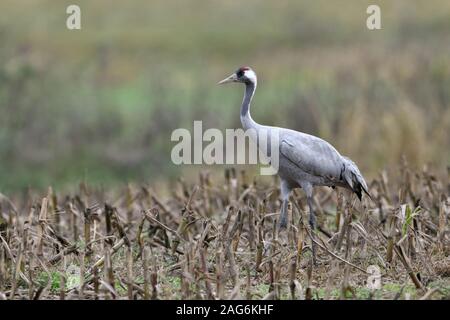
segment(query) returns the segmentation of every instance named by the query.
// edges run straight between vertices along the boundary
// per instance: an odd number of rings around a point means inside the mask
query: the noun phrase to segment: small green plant
[[[61,273],[57,271],[52,271],[51,273],[43,272],[39,273],[37,280],[38,284],[43,287],[50,285],[50,289],[54,292],[60,290],[60,285],[61,285],[60,281],[61,277]]]
[[[80,270],[78,266],[72,264],[72,265],[69,266],[66,271],[66,289],[70,289],[75,288],[80,286],[80,280],[81,282],[80,274]]]
[[[407,204],[405,208],[405,220],[402,226],[402,236],[406,235],[408,229],[412,222],[414,217],[418,215],[420,213],[421,209],[420,207],[415,208],[413,212],[408,204]]]
[[[116,292],[120,295],[125,295],[127,292],[127,288],[123,286],[121,282],[117,279],[116,279],[114,284],[114,288]]]

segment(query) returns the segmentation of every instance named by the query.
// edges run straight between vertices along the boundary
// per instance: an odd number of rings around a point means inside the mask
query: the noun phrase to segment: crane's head
[[[218,84],[223,84],[233,82],[247,83],[251,83],[256,84],[257,82],[257,78],[255,73],[251,68],[247,67],[241,67],[234,73],[228,77],[219,82]]]

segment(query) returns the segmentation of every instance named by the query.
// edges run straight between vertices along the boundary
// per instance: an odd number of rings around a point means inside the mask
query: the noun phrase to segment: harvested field
[[[343,189],[317,189],[315,197],[319,226],[314,240],[318,248],[318,264],[313,266],[310,252],[312,232],[307,223],[308,211],[302,190],[296,190],[291,198],[289,213],[290,221],[287,231],[278,231],[276,227],[280,204],[278,182],[262,183],[243,172],[227,169],[223,178],[213,182],[207,172],[202,172],[196,184],[190,185],[180,180],[166,200],[159,196],[159,191],[143,185],[129,185],[120,192],[99,191],[81,183],[77,194],[61,194],[49,188],[47,195],[42,196],[31,191],[25,196],[1,197],[0,236],[0,299],[303,299],[450,299],[450,178],[427,168],[414,173],[404,162],[395,173],[381,172],[377,178],[369,182],[373,201],[365,198],[362,203]]]

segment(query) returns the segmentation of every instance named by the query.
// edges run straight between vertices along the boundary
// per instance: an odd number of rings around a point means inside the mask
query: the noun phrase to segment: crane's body
[[[342,155],[330,144],[324,140],[308,134],[288,129],[261,125],[255,122],[250,115],[250,104],[257,85],[256,74],[249,67],[242,67],[233,74],[219,83],[238,82],[244,83],[246,87],[245,93],[241,108],[241,121],[244,129],[255,129],[258,135],[262,134],[269,135],[274,134],[278,137],[277,144],[278,150],[268,149],[279,153],[279,163],[278,172],[281,182],[281,194],[282,204],[279,224],[281,229],[287,227],[287,207],[291,190],[300,187],[305,191],[310,212],[310,225],[314,231],[316,224],[313,205],[313,186],[341,187],[349,189],[356,193],[360,201],[364,191],[369,196],[367,185],[356,164],[348,158]]]

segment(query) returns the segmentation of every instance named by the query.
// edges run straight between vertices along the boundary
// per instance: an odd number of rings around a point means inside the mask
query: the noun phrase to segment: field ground
[[[291,197],[289,213],[291,221],[286,231],[278,231],[276,225],[279,209],[279,191],[275,180],[264,183],[254,180],[245,172],[227,168],[224,178],[214,182],[206,171],[201,173],[197,184],[189,185],[181,180],[171,190],[171,195],[164,200],[158,195],[160,191],[144,185],[130,185],[120,192],[91,189],[83,183],[75,194],[63,195],[50,188],[46,196],[42,197],[30,191],[27,195],[9,199],[1,196],[0,298],[7,299],[247,299],[450,299],[450,293],[450,181],[449,177],[436,175],[428,167],[414,173],[404,163],[396,175],[383,172],[369,184],[373,202],[366,199],[361,203],[344,190],[318,189],[315,198],[320,229],[314,237],[318,255],[317,265],[311,264],[311,230],[305,222],[308,214],[301,189]],[[380,285],[371,290],[367,283],[374,283],[366,272],[369,266],[376,266],[380,272]]]

